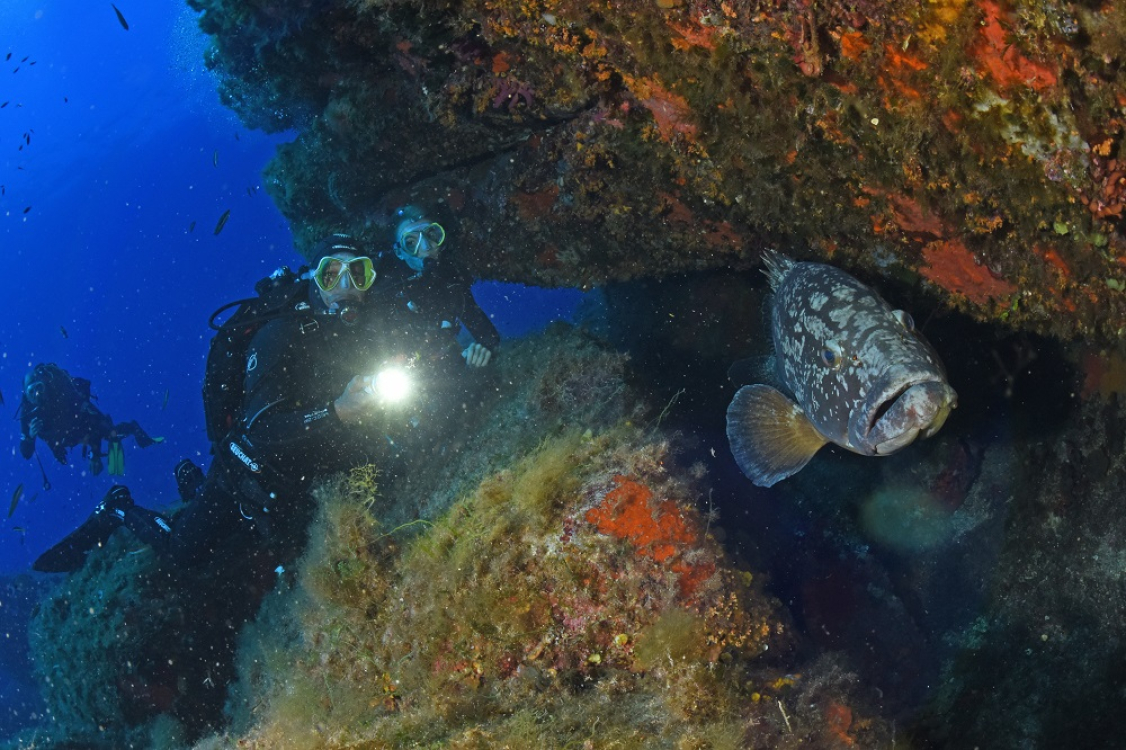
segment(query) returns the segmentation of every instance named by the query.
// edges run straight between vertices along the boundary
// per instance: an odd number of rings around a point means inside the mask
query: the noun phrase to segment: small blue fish
[[[214,230],[213,234],[218,235],[220,234],[228,221],[231,213],[230,209],[226,209],[220,217]]]
[[[22,483],[19,483],[13,493],[8,515],[8,518],[11,518],[15,511],[24,493],[24,487]]]
[[[955,391],[948,385],[942,362],[905,311],[895,310],[871,289],[843,271],[825,264],[799,262],[772,252],[763,257],[774,294],[771,305],[775,375],[793,398],[770,386],[759,384],[741,387],[727,409],[727,432],[732,453],[744,474],[757,486],[769,487],[801,470],[825,443],[830,442],[862,455],[890,455],[920,437],[928,437],[939,430],[958,400]]]
[[[121,11],[115,5],[111,3],[111,6],[113,9],[121,26],[127,31],[129,30],[129,25],[127,21]]]

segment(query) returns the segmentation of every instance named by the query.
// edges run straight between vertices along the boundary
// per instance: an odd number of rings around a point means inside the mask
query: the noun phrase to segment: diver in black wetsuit
[[[378,270],[380,276],[409,309],[431,327],[440,329],[457,338],[467,365],[473,368],[483,367],[488,364],[500,344],[500,336],[490,319],[480,308],[471,293],[472,279],[449,258],[445,228],[416,206],[406,204],[395,212],[397,221],[392,252],[381,254]]]
[[[192,566],[230,549],[250,546],[267,550],[272,562],[286,564],[300,553],[312,508],[306,494],[313,480],[381,459],[396,432],[411,429],[408,412],[386,407],[374,374],[387,363],[397,362],[425,375],[425,385],[438,386],[448,361],[459,365],[456,348],[429,334],[384,286],[373,288],[375,273],[372,261],[346,235],[334,235],[319,243],[315,257],[319,262],[310,279],[300,279],[297,298],[308,301],[297,312],[279,316],[265,323],[252,337],[247,355],[241,407],[229,432],[213,445],[214,459],[196,497],[171,520],[134,503],[126,487],[114,486],[84,525],[38,559],[32,567],[43,572],[69,572],[81,566],[89,550],[122,524],[175,563]]]
[[[26,375],[19,411],[21,424],[20,451],[25,460],[34,456],[36,439],[43,441],[61,465],[68,465],[67,450],[82,445],[83,457],[88,460],[91,473],[100,474],[103,468],[102,442],[109,442],[110,475],[121,475],[124,470],[120,441],[132,435],[140,448],[146,448],[161,440],[149,436],[135,420],[114,424],[113,419],[93,405],[90,380],[73,376],[54,363],[39,363]]]

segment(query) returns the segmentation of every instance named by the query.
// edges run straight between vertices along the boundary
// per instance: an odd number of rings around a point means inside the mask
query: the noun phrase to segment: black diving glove
[[[122,525],[127,509],[133,507],[133,500],[127,487],[115,484],[105,495],[85,522],[70,534],[35,560],[32,566],[34,570],[46,573],[66,573],[73,572],[81,568],[90,552],[105,543],[113,532]]]
[[[128,488],[123,485],[114,485],[106,494],[95,509],[95,514],[111,514],[116,516],[120,519],[124,518],[126,510],[135,504]]]
[[[174,468],[174,474],[180,498],[186,502],[193,499],[197,496],[204,481],[205,476],[201,468],[190,459],[184,458]]]

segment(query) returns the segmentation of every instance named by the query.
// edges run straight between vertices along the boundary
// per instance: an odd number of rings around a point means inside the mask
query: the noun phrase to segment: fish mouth
[[[907,378],[901,371],[898,376],[885,378],[883,387],[872,389],[853,427],[855,444],[867,455],[889,455],[910,444],[918,437],[928,438],[940,429],[957,403],[957,394],[942,378],[930,372]]]

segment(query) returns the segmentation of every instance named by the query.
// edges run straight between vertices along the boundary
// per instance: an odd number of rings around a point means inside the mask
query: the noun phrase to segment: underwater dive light
[[[371,383],[368,387],[369,392],[377,394],[383,402],[390,404],[396,404],[405,400],[410,394],[412,390],[412,381],[408,373],[403,368],[396,366],[388,366],[379,371],[372,379]]]

